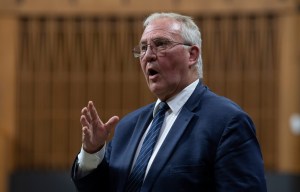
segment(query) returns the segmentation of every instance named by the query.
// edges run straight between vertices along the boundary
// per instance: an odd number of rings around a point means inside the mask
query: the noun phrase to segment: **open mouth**
[[[157,71],[153,69],[149,69],[148,72],[149,77],[150,76],[154,76],[155,75],[159,73]]]

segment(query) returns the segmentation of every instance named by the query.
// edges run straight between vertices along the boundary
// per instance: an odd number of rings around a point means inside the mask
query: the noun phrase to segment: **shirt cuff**
[[[97,167],[102,161],[104,159],[105,153],[106,144],[105,144],[100,151],[97,152],[92,154],[85,152],[82,146],[80,152],[78,155],[78,168],[80,172],[88,172],[92,171],[92,170],[97,168]]]

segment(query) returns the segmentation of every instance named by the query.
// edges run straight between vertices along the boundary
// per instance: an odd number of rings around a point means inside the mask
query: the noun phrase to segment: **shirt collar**
[[[195,89],[199,81],[199,79],[198,79],[186,87],[180,92],[178,94],[171,98],[166,101],[169,106],[171,111],[175,114],[179,113],[179,112],[183,106],[190,97]],[[158,109],[158,104],[162,101],[159,99],[157,99],[153,112],[153,117],[154,115]]]

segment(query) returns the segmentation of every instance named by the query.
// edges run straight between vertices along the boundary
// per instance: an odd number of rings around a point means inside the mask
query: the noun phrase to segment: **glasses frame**
[[[192,44],[184,42],[178,42],[167,39],[155,38],[157,39],[152,39],[150,43],[146,44],[140,44],[136,46],[132,49],[133,56],[136,58],[143,58],[147,51],[148,51],[148,47],[150,47],[151,51],[156,55],[158,56],[164,56],[164,54],[161,54],[159,55],[159,53],[166,53],[164,52],[178,45],[191,46],[192,46]],[[168,42],[168,46],[167,43],[164,48],[162,47],[159,51],[159,46],[157,46],[155,45],[155,41],[157,41],[160,40],[163,42],[163,41]],[[147,47],[147,49],[143,52],[141,49],[141,47],[142,45]]]

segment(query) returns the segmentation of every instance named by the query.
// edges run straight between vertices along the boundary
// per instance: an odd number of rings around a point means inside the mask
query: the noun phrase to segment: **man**
[[[147,18],[144,23],[144,30],[139,45],[133,49],[134,55],[140,59],[140,64],[150,91],[158,97],[157,102],[141,108],[125,116],[120,122],[117,116],[110,118],[107,123],[102,123],[91,100],[83,109],[80,121],[82,125],[82,149],[73,166],[72,177],[78,191],[142,191],[169,192],[184,191],[188,192],[197,191],[244,191],[258,192],[266,191],[266,187],[262,157],[259,145],[255,135],[255,128],[250,118],[241,108],[231,101],[212,93],[202,82],[201,36],[198,28],[190,17],[172,13],[154,13]],[[109,135],[116,124],[115,134],[111,142],[106,143]]]

